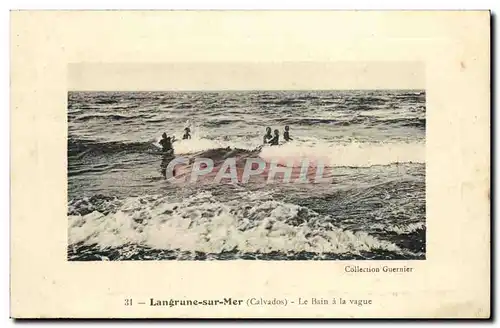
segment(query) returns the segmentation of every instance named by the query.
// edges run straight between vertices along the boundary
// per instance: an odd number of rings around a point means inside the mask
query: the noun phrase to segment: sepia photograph
[[[11,12],[11,180],[10,315],[14,318],[475,318],[491,318],[490,207],[490,15],[489,11],[138,11],[19,11]]]
[[[426,254],[425,155],[426,102],[425,89],[271,90],[86,91],[72,90],[68,92],[68,261],[132,260],[425,260]],[[248,69],[248,74],[266,76],[257,66],[239,65]],[[423,66],[408,64],[421,75]],[[358,67],[378,67],[377,62]]]

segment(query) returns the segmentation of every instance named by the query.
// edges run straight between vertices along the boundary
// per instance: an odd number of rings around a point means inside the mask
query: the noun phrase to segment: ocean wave
[[[112,104],[119,103],[120,101],[120,99],[108,98],[100,98],[94,100],[95,105],[96,104]]]
[[[255,150],[260,145],[257,141],[251,142],[224,140],[210,139],[201,137],[193,136],[192,139],[180,140],[175,141],[173,145],[175,150],[175,155],[189,155],[196,154],[199,156],[207,155],[212,152],[216,151],[227,153],[232,150],[241,150],[248,151]],[[159,148],[159,142],[160,138],[153,143]],[[202,152],[208,152],[205,154]]]
[[[127,153],[156,153],[161,154],[161,147],[159,144],[160,137],[156,140],[150,140],[142,142],[134,141],[103,141],[70,137],[68,140],[68,156],[86,155],[84,154],[92,155],[109,154],[126,152]],[[200,138],[195,138],[188,140],[178,140],[174,142],[175,155],[184,155],[197,154],[202,157],[204,151],[208,153],[221,150],[226,153],[231,150],[238,149],[249,150],[256,149],[246,144]]]
[[[277,146],[261,146],[258,141],[251,142],[214,140],[201,138],[201,139],[182,140],[173,144],[177,155],[195,154],[196,157],[217,158],[225,158],[230,155],[236,157],[242,157],[254,155],[268,161],[276,160],[285,162],[289,160],[301,161],[305,159],[312,161],[321,160],[326,166],[341,167],[366,167],[376,165],[387,165],[395,163],[425,163],[425,146],[424,142],[400,143],[365,143],[361,142],[337,143],[313,139],[301,141],[294,141]]]
[[[135,142],[113,141],[102,141],[74,138],[68,138],[68,156],[79,156],[87,154],[88,155],[107,154],[125,152],[131,153],[132,152],[139,152],[154,151],[158,149],[150,142]]]
[[[240,119],[215,119],[217,120],[212,120],[204,122],[203,125],[203,126],[208,127],[217,127],[225,125],[229,125],[239,123],[244,121]]]
[[[251,142],[207,139],[203,138],[194,138],[187,140],[179,140],[174,143],[175,155],[201,158],[222,159],[229,157],[242,158],[252,156],[259,157],[268,162],[275,160],[285,162],[292,160],[296,162],[306,160],[313,162],[320,161],[327,166],[334,167],[367,167],[375,165],[387,165],[395,163],[425,163],[425,144],[421,142],[405,143],[364,143],[360,142],[340,143],[327,142],[314,139],[303,141],[294,141],[277,146],[268,146],[262,147],[259,142],[255,140]],[[68,143],[68,156],[75,156],[108,154],[121,152],[134,153],[160,153],[161,149],[157,141],[137,142],[109,141],[104,142],[74,138],[69,138]]]
[[[389,224],[376,223],[371,226],[372,229],[377,230],[382,230],[382,231],[395,233],[399,235],[410,234],[420,230],[425,230],[426,228],[425,222],[413,222],[415,223],[411,223],[405,224],[405,223],[389,225]]]
[[[78,121],[85,122],[92,120],[118,121],[132,120],[139,119],[149,118],[152,116],[150,115],[143,114],[139,115],[127,115],[112,113],[114,114],[100,114],[96,113],[94,114],[90,114],[78,116],[73,119],[74,121]]]
[[[315,117],[316,118],[298,117],[280,118],[273,120],[279,124],[288,125],[311,126],[323,124],[327,125],[340,126],[365,125],[370,125],[375,126],[377,125],[415,127],[422,128],[426,128],[426,119],[418,117],[400,118],[395,118],[385,119],[374,116],[360,115],[354,115],[351,117],[327,118]],[[361,108],[357,107],[359,111]],[[366,108],[362,109],[366,111]]]
[[[277,107],[284,107],[289,106],[294,107],[305,104],[307,103],[302,99],[298,98],[288,98],[290,99],[286,99],[266,100],[257,100],[256,103],[260,105],[266,106]]]
[[[354,105],[367,105],[365,106],[381,105],[385,104],[389,99],[390,101],[390,97],[384,96],[365,96],[361,97],[348,97],[345,101],[346,103],[350,103]],[[367,108],[370,109],[370,107]]]
[[[408,143],[360,143],[356,142],[346,143],[331,143],[312,141],[307,142],[292,142],[276,147],[264,147],[259,155],[265,160],[280,159],[289,159],[287,158],[300,159],[321,160],[326,164],[339,167],[366,167],[376,165],[386,165],[394,163],[425,163],[425,144],[420,142]]]
[[[426,119],[424,118],[413,117],[411,118],[402,118],[384,119],[380,119],[377,121],[381,124],[390,124],[409,127],[414,127],[425,128],[426,126]]]
[[[362,119],[344,120],[336,118],[337,119],[329,118],[280,118],[273,121],[283,125],[303,125],[308,126],[322,124],[327,124],[343,126],[348,125],[361,123],[365,120]]]
[[[269,195],[248,192],[240,194],[233,200],[221,202],[209,192],[203,192],[177,202],[161,196],[134,197],[125,199],[119,203],[113,199],[95,199],[102,203],[94,206],[93,211],[89,213],[88,202],[70,203],[68,233],[69,245],[96,245],[100,250],[129,245],[145,246],[154,249],[209,253],[220,253],[230,251],[242,253],[299,252],[326,253],[348,253],[355,254],[378,250],[400,253],[406,252],[393,243],[379,239],[365,232],[355,232],[342,229],[331,224],[329,218],[301,206],[279,201],[270,200]],[[78,212],[82,208],[86,208],[86,212]]]

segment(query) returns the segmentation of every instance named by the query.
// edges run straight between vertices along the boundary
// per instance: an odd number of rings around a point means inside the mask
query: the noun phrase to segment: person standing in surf
[[[162,147],[162,151],[168,153],[173,153],[174,150],[173,147],[172,143],[175,141],[175,137],[171,138],[172,137],[168,137],[166,133],[164,133],[162,134],[162,138],[159,143]]]
[[[187,126],[184,130],[185,132],[182,139],[184,140],[191,139],[190,130],[189,126],[188,128]]]
[[[294,140],[290,137],[289,132],[289,126],[285,126],[284,136],[284,140],[288,142],[289,141]]]
[[[272,128],[268,127],[266,129],[266,134],[264,135],[263,142],[264,145],[268,144],[273,137],[271,133],[271,129]]]
[[[270,141],[268,143],[269,145],[274,146],[279,145],[279,130],[277,129],[274,130],[274,135]]]
[[[162,138],[159,143],[162,147],[162,151],[163,151],[162,161],[160,165],[160,171],[164,178],[166,178],[166,170],[169,163],[174,157],[173,154],[174,153],[173,144],[176,141],[175,136],[171,137],[168,137],[166,133],[162,133]],[[175,172],[174,170],[174,174],[175,176]]]

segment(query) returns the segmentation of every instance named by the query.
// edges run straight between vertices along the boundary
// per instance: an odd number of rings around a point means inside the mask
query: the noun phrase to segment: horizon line
[[[421,91],[426,92],[425,88],[419,89],[421,88],[404,89],[388,88],[386,89],[230,89],[226,90],[222,89],[192,90],[67,90],[67,92],[294,92],[303,92],[326,91],[386,91]]]

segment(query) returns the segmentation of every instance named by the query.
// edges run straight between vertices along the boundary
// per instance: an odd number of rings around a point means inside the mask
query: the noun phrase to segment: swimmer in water
[[[166,133],[162,133],[162,138],[159,143],[162,147],[162,151],[165,152],[172,152],[173,154],[173,147],[172,143],[175,141],[175,137],[171,138],[172,137],[168,137]]]
[[[272,139],[267,143],[272,146],[279,145],[279,130],[275,129],[277,130],[274,130],[274,135]]]
[[[266,129],[266,134],[264,135],[263,142],[264,145],[268,144],[273,137],[271,133],[271,129],[272,128],[268,127]]]
[[[184,130],[185,132],[182,139],[184,140],[191,139],[190,130],[189,126],[188,128],[187,126]]]
[[[175,142],[176,141],[175,136],[169,137],[168,137],[166,133],[162,133],[162,138],[159,143],[162,147],[163,154],[162,159],[162,161],[160,165],[160,171],[164,178],[166,178],[166,170],[168,166],[168,165],[173,158],[174,149],[173,148],[173,142]],[[175,177],[175,170],[174,168],[173,174]]]
[[[287,141],[289,141],[294,140],[290,137],[289,132],[289,126],[285,126],[284,136],[284,140]]]

